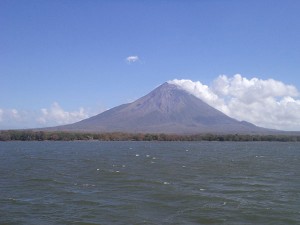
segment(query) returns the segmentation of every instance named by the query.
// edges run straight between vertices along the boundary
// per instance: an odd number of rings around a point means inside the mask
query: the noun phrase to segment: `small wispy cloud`
[[[126,62],[130,64],[131,63],[133,63],[139,61],[139,57],[137,56],[129,56],[126,58]]]

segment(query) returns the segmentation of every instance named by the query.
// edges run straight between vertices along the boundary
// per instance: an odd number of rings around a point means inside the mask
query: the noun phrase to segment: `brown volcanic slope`
[[[102,132],[114,132],[171,133],[181,134],[204,133],[267,133],[271,130],[258,127],[247,122],[240,122],[227,116],[223,113],[210,106],[201,100],[172,84],[165,83],[160,86],[145,96],[131,103],[118,106],[92,117],[73,124],[49,128],[47,130],[79,131]]]

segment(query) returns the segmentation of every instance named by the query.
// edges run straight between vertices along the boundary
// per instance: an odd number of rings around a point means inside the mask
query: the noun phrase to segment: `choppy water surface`
[[[270,143],[174,142],[5,142],[0,144],[0,224],[141,224],[300,224],[300,143]]]

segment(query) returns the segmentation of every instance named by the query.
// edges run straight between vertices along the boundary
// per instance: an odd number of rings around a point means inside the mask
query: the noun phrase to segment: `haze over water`
[[[300,143],[278,143],[254,142],[248,143],[214,142],[96,142],[0,142],[0,224],[300,224]]]

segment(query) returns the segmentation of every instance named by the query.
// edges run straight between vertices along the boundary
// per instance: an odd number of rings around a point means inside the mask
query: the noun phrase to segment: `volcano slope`
[[[213,133],[222,133],[260,134],[269,133],[271,130],[259,127],[244,121],[241,122],[228,116],[194,96],[181,89],[177,85],[171,84],[166,82],[152,91],[148,94],[131,103],[121,105],[89,118],[72,124],[49,128],[46,130],[55,131],[70,131],[93,132],[119,132],[142,133],[155,133],[178,134]]]

